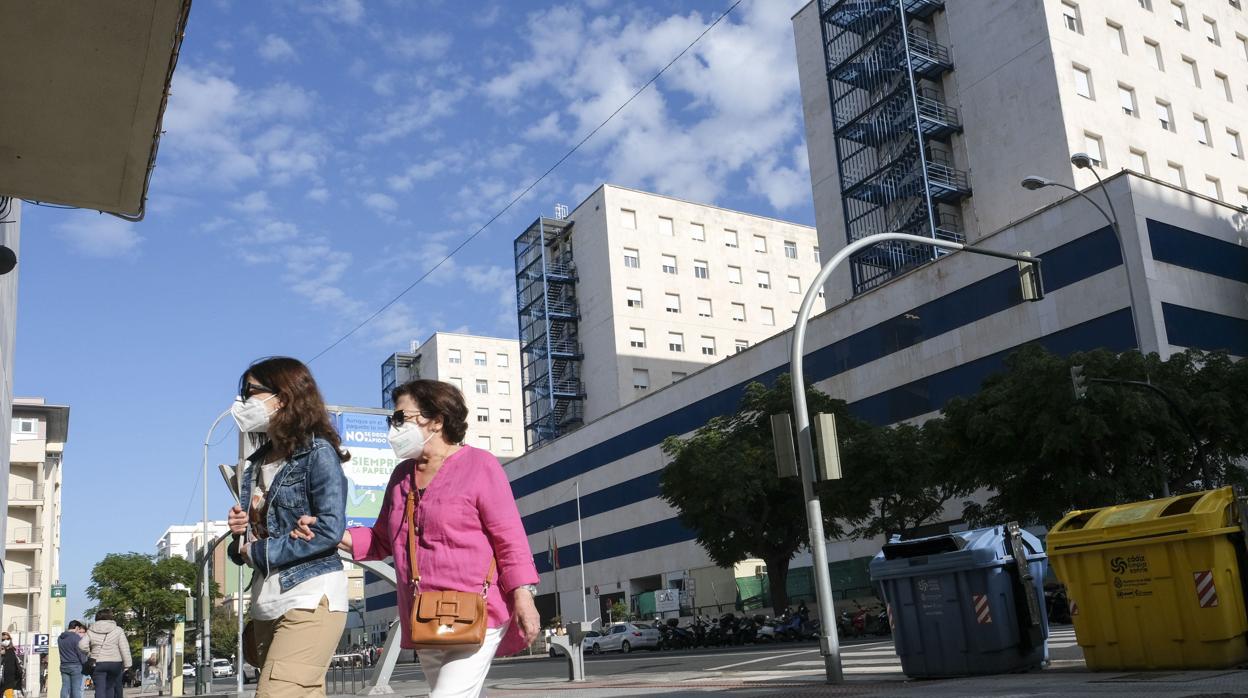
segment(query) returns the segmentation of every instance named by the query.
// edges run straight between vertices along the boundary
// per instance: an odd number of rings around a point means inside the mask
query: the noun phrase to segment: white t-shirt
[[[280,575],[276,574],[266,577],[255,571],[258,576],[252,586],[251,595],[251,616],[257,620],[275,620],[292,609],[315,610],[323,598],[328,599],[329,611],[347,612],[348,608],[347,596],[348,586],[346,572],[340,569],[333,572],[315,576],[283,592],[280,586]],[[287,462],[280,461],[253,467],[256,476],[253,484],[250,511],[259,513],[259,521],[263,521],[267,511],[264,506],[266,494]],[[249,540],[255,540],[257,536],[249,530]],[[253,528],[257,525],[253,514]],[[279,535],[283,532],[272,532]]]

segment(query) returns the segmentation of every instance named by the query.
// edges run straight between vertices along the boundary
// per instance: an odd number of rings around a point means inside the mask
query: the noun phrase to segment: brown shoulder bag
[[[420,575],[417,560],[418,549],[417,538],[419,534],[415,514],[420,496],[413,471],[412,488],[407,495],[405,514],[407,526],[407,542],[414,597],[410,615],[409,638],[416,649],[431,649],[478,648],[483,644],[488,626],[486,599],[495,567],[493,557],[479,593],[452,591],[437,591],[421,592],[420,587]]]

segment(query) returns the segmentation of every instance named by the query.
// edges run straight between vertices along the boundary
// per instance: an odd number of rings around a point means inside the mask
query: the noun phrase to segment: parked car
[[[593,645],[598,639],[602,637],[602,633],[595,631],[589,631],[582,637],[582,654],[588,653],[593,651]]]
[[[233,675],[234,671],[234,666],[228,659],[214,659],[212,662],[212,673],[214,678],[228,677]]]
[[[260,671],[259,668],[253,666],[244,660],[243,667],[242,666],[244,684],[249,683],[258,683]]]
[[[196,669],[194,665],[187,663],[183,667],[183,677],[188,678],[196,678]]]
[[[619,623],[613,625],[602,635],[593,639],[589,644],[590,651],[595,654],[600,654],[607,651],[620,651],[626,654],[634,649],[645,648],[652,650],[657,650],[660,642],[660,632],[651,625],[643,623]]]

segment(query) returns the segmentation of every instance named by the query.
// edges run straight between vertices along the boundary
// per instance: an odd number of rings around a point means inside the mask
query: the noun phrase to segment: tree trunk
[[[767,565],[767,572],[769,584],[770,597],[773,615],[779,615],[788,606],[789,600],[787,589],[788,566],[792,556],[792,552],[783,555],[764,559]]]

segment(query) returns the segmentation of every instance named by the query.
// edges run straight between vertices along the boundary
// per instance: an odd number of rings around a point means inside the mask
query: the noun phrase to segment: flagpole
[[[583,621],[589,621],[587,610],[587,595],[586,591],[583,543],[583,535],[581,521],[580,492],[579,483],[579,479],[575,482],[576,492],[576,502],[578,537],[578,559],[580,570],[580,593],[582,600]]]

